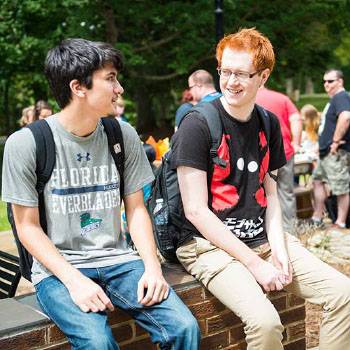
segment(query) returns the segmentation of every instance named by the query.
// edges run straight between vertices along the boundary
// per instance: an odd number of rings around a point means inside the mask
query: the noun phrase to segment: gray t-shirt
[[[53,131],[56,150],[56,161],[54,170],[44,192],[48,236],[68,262],[79,268],[107,266],[139,258],[136,252],[129,248],[120,230],[120,206],[119,175],[108,147],[107,136],[100,121],[95,131],[87,137],[78,137],[66,131],[55,115],[46,119]],[[38,207],[38,195],[36,189],[36,170],[35,141],[30,129],[24,128],[10,136],[6,143],[3,162],[2,189],[2,200],[8,202],[30,207]],[[154,177],[137,133],[128,123],[120,122],[123,135],[125,154],[124,187],[125,195],[133,193],[152,181]],[[51,274],[35,258],[32,269],[32,278],[34,285]]]

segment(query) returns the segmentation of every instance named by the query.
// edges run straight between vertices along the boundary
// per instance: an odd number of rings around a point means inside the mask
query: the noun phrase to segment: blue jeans
[[[196,320],[188,309],[171,288],[168,298],[161,303],[149,307],[145,307],[137,302],[137,284],[144,271],[144,266],[142,260],[138,260],[101,268],[91,268],[79,269],[82,273],[93,280],[101,286],[114,305],[123,310],[133,317],[137,323],[150,333],[152,342],[160,344],[160,349],[194,350],[199,349],[200,337],[200,331]],[[73,349],[96,350],[119,349],[114,339],[108,323],[106,312],[93,312],[85,313],[73,302],[67,289],[55,276],[49,276],[36,285],[37,297],[39,303],[44,311],[69,339]]]

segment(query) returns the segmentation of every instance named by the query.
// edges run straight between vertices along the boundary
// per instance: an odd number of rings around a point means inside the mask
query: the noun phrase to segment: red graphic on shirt
[[[255,194],[255,198],[258,204],[262,207],[266,207],[267,205],[267,201],[264,188],[263,188],[262,184],[268,168],[269,162],[269,149],[267,149],[267,151],[262,160],[260,165],[259,174],[259,189],[257,190]],[[267,145],[267,141],[264,132],[260,131],[259,134],[259,143],[261,148],[261,152]]]
[[[214,210],[219,211],[230,208],[234,207],[238,203],[239,197],[237,189],[234,185],[227,184],[223,182],[230,174],[231,167],[230,164],[229,148],[226,140],[230,140],[230,135],[223,135],[222,138],[221,143],[218,149],[218,156],[222,159],[226,161],[226,165],[225,169],[216,164],[215,163],[214,168],[211,185],[212,201],[212,206]]]

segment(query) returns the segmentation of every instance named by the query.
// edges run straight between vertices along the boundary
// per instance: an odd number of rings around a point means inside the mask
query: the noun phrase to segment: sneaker
[[[346,227],[346,225],[344,224],[333,223],[331,226],[332,228],[345,229]]]
[[[322,219],[319,219],[311,218],[309,223],[311,224],[309,225],[317,229],[324,229],[325,227],[325,225]]]

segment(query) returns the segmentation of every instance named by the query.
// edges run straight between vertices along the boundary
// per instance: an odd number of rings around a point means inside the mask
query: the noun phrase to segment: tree
[[[48,87],[42,74],[44,58],[48,50],[65,37],[82,37],[87,39],[107,41],[121,49],[125,57],[126,65],[121,78],[127,99],[133,101],[138,116],[136,125],[139,132],[147,133],[153,130],[171,126],[180,93],[187,85],[187,77],[194,69],[203,68],[215,73],[215,48],[214,1],[200,0],[155,0],[151,2],[146,0],[124,1],[94,0],[2,0],[0,11],[0,93],[2,99],[0,109],[3,131],[13,130],[20,109],[40,98],[50,97]],[[275,48],[277,59],[276,67],[271,77],[272,87],[283,89],[286,78],[293,78],[300,87],[306,77],[319,78],[326,67],[339,62],[334,53],[347,23],[348,5],[346,0],[330,1],[312,0],[287,2],[283,0],[264,1],[250,0],[225,0],[224,5],[225,33],[233,32],[242,27],[255,27],[269,37]]]

